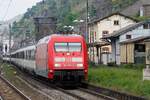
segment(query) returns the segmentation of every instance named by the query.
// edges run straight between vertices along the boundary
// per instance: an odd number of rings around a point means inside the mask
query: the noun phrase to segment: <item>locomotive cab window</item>
[[[76,43],[66,42],[64,43],[55,43],[55,51],[58,52],[81,52],[81,43]]]
[[[81,50],[81,43],[68,43],[69,45],[69,52],[80,52]]]
[[[58,52],[67,52],[68,50],[67,43],[55,43],[55,51]]]

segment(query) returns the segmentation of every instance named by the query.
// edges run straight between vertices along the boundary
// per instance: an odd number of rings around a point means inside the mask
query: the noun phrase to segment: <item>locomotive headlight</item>
[[[55,67],[60,67],[62,65],[59,64],[55,64]]]
[[[73,57],[72,60],[72,62],[83,62],[83,59],[80,57]]]
[[[83,64],[77,64],[77,67],[83,68]]]
[[[55,60],[55,62],[65,62],[65,58],[63,57],[56,57]]]

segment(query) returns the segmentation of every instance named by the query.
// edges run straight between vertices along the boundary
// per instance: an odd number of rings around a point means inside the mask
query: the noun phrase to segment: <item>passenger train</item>
[[[83,37],[79,35],[58,35],[54,34],[43,38],[39,40],[39,42],[35,45],[30,46],[22,48],[13,52],[12,51],[10,55],[11,57],[11,62],[18,66],[22,69],[25,69],[30,72],[39,76],[40,76],[50,79],[48,80],[61,81],[66,81],[79,82],[87,80],[88,70],[88,60],[86,43]],[[4,57],[5,58],[2,59],[7,60],[9,59]]]

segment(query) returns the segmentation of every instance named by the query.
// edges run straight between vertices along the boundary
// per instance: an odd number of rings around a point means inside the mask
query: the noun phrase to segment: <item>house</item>
[[[150,4],[146,4],[142,6],[140,11],[140,15],[143,16],[150,17]]]
[[[116,62],[116,64],[127,63],[138,63],[145,64],[146,60],[146,55],[145,57],[146,51],[146,46],[144,41],[150,38],[150,20],[147,20],[145,21],[130,25],[108,35],[103,38],[104,39],[111,41],[112,51],[111,57],[113,62]]]
[[[90,60],[94,62],[99,63],[107,64],[107,62],[111,61],[110,57],[111,51],[112,53],[111,47],[112,46],[108,45],[108,42],[101,39],[102,38],[107,35],[119,30],[129,25],[135,24],[137,21],[134,19],[125,15],[118,13],[114,13],[112,14],[111,14],[103,18],[98,19],[90,22],[88,23],[89,33],[89,56]]]
[[[9,39],[5,38],[3,40],[3,50],[2,48],[3,55],[8,54],[10,53],[8,52],[12,51],[9,49],[13,46],[14,42],[12,38],[11,41],[11,43]],[[10,47],[9,46],[10,44]]]

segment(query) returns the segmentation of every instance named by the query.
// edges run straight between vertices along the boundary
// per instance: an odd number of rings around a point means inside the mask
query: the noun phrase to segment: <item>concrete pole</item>
[[[88,34],[89,36],[88,31],[88,7],[89,3],[88,5],[88,0],[86,2],[86,11],[87,9],[86,16],[86,41],[88,44]]]
[[[11,24],[9,24],[9,58],[11,64]]]

